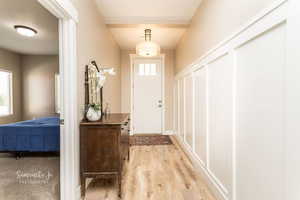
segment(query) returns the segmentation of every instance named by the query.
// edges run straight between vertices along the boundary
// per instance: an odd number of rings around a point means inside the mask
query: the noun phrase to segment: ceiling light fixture
[[[158,56],[160,53],[160,46],[157,44],[151,41],[151,29],[145,29],[145,42],[139,43],[136,47],[136,54],[140,56],[147,57],[151,57]]]
[[[34,29],[26,26],[20,25],[15,25],[14,27],[19,34],[27,37],[32,37],[36,35],[37,33],[38,32]]]

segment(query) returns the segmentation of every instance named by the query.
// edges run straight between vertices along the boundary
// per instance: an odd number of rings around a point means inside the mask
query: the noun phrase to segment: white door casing
[[[131,63],[132,68],[131,72],[132,88],[132,99],[131,103],[132,123],[132,132],[135,134],[162,134],[164,131],[164,56],[157,57],[153,58],[143,58],[131,55]]]
[[[67,200],[80,199],[79,172],[79,163],[78,150],[79,136],[77,110],[77,66],[76,43],[76,31],[78,19],[78,14],[76,9],[70,1],[44,0],[37,0],[41,5],[59,19],[59,53],[60,87],[60,100],[61,102],[60,117],[63,121],[60,128],[60,200]]]

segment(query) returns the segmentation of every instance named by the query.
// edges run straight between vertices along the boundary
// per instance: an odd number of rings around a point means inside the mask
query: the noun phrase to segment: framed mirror
[[[85,108],[87,109],[89,104],[97,104],[101,106],[101,114],[103,111],[103,85],[105,81],[105,76],[102,76],[97,65],[95,61],[93,61],[89,64],[91,65],[86,65],[85,74]]]

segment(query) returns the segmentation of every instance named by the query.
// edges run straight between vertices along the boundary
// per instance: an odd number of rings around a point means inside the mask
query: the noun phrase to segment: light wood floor
[[[166,145],[164,146],[137,146],[131,147],[131,159],[125,168],[122,193],[123,197],[122,200],[215,200],[215,199],[205,184],[200,176],[196,171],[187,157],[177,145]],[[117,188],[113,180],[92,180],[88,186],[86,197],[86,200],[117,200]]]

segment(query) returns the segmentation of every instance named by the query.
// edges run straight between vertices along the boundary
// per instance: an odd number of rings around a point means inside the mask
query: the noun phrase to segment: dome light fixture
[[[141,43],[139,43],[136,47],[136,54],[143,57],[151,57],[158,56],[160,53],[160,46],[157,44],[151,41],[151,29],[145,29],[145,41]]]
[[[34,29],[26,26],[20,25],[15,25],[14,27],[19,34],[27,37],[31,37],[35,36],[38,32]]]

